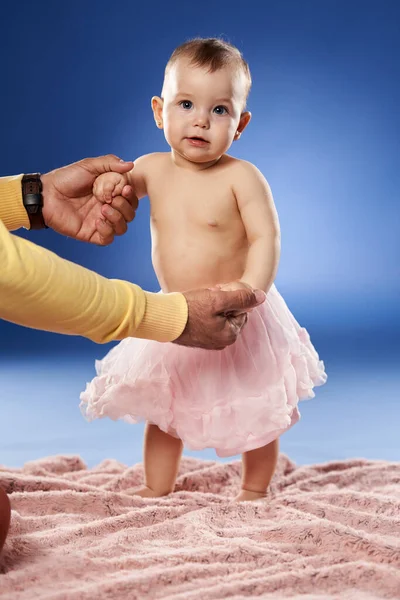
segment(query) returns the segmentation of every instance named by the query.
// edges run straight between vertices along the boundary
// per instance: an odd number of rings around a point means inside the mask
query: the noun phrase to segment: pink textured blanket
[[[131,496],[129,490],[142,482],[142,466],[127,467],[110,459],[89,471],[79,457],[57,456],[29,463],[21,470],[0,468],[0,482],[10,494],[13,511],[10,535],[0,562],[0,599],[128,599],[201,600],[263,598],[306,600],[400,598],[400,464],[355,460],[299,467],[281,455],[270,498],[258,503],[233,504],[230,500],[240,484],[240,462],[224,463],[183,458],[176,493],[162,499],[143,499]]]

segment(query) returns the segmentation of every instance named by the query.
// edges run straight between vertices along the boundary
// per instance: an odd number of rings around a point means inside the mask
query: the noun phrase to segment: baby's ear
[[[151,100],[151,104],[153,112],[154,119],[158,128],[163,130],[163,99],[157,96],[154,96]]]
[[[241,134],[247,126],[249,123],[251,119],[252,114],[248,111],[246,111],[242,113],[234,138],[234,140],[235,140],[239,139]]]

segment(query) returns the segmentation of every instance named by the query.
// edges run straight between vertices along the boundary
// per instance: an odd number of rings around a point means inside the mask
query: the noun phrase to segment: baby
[[[132,422],[147,420],[144,453],[145,486],[135,492],[142,497],[159,497],[173,492],[184,444],[193,451],[213,447],[221,458],[242,453],[242,487],[235,500],[255,500],[265,497],[277,462],[279,436],[299,420],[298,401],[314,396],[313,387],[325,383],[327,376],[306,330],[300,327],[274,285],[280,250],[279,223],[269,185],[255,166],[226,154],[232,143],[240,138],[252,118],[245,106],[251,85],[249,67],[237,48],[219,39],[196,39],[183,44],[174,51],[166,67],[161,97],[152,97],[152,108],[157,127],[163,130],[171,151],[145,155],[135,161],[133,170],[126,175],[107,173],[97,178],[94,188],[95,196],[108,202],[128,185],[133,187],[138,199],[149,196],[151,210],[152,260],[163,293],[206,287],[219,287],[225,290],[251,287],[266,290],[266,301],[251,312],[238,341],[232,346],[218,352],[131,338],[123,341],[96,363],[97,375],[81,395],[81,408],[88,419],[107,417]]]

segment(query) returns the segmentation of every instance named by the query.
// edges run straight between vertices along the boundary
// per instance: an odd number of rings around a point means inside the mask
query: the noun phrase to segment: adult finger
[[[261,290],[239,289],[240,290],[215,292],[216,296],[215,309],[218,314],[225,314],[234,313],[239,314],[247,311],[263,303],[266,298],[266,294]]]
[[[122,215],[126,222],[132,222],[135,216],[135,210],[130,203],[130,202],[121,196],[117,196],[113,198],[111,204],[102,206],[101,210],[102,214],[105,218],[108,218],[108,213],[109,209],[116,211]]]
[[[236,337],[238,336],[245,325],[248,319],[248,317],[247,313],[242,313],[242,314],[227,316],[227,320],[232,331],[235,335]]]
[[[213,349],[219,350],[236,342],[237,339],[247,319],[247,314],[242,314],[238,316],[231,316],[223,317],[225,320],[223,331],[219,335],[219,345],[213,344]]]
[[[92,237],[90,241],[95,244],[103,246],[106,246],[112,243],[115,235],[115,231],[113,225],[108,222],[101,219],[96,219],[96,230]]]
[[[86,158],[80,161],[80,165],[93,175],[97,176],[104,173],[109,172],[125,173],[131,170],[134,166],[133,161],[125,161],[112,154],[106,155],[94,158]]]
[[[132,186],[128,185],[125,185],[121,193],[121,196],[128,200],[134,209],[135,211],[138,207],[138,199],[136,195],[135,191]]]
[[[116,210],[109,205],[102,206],[102,213],[114,230],[116,235],[123,235],[127,230],[127,224],[125,219],[123,215],[117,210]]]

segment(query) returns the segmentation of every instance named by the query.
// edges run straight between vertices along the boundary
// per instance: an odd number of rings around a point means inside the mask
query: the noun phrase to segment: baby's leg
[[[138,495],[144,497],[158,497],[167,495],[173,491],[178,472],[183,446],[181,440],[171,436],[160,430],[156,425],[147,423],[146,427],[144,447],[144,456],[145,486],[135,491],[133,495]]]
[[[266,446],[244,453],[242,457],[242,490],[235,499],[237,501],[243,501],[256,500],[265,497],[277,463],[279,452],[279,439],[277,439]]]

